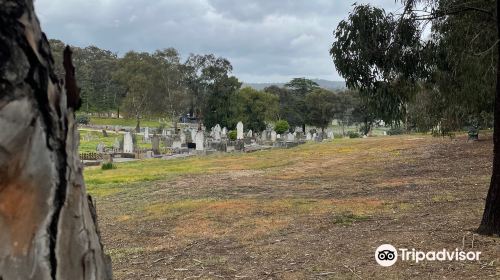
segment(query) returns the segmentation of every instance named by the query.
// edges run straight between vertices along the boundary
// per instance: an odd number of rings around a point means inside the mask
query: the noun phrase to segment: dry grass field
[[[266,151],[249,154],[216,155],[175,160],[155,160],[118,164],[116,169],[103,171],[98,168],[86,168],[85,175],[88,189],[96,201],[103,242],[113,261],[115,279],[500,279],[500,239],[475,235],[474,231],[480,220],[488,185],[491,166],[492,145],[490,137],[484,136],[482,141],[467,143],[462,136],[454,140],[412,135],[407,136],[336,140],[332,142],[303,145],[292,149]],[[375,249],[386,242],[398,247],[415,248],[423,251],[460,248],[482,251],[480,262],[399,262],[389,268],[380,267],[374,260]]]

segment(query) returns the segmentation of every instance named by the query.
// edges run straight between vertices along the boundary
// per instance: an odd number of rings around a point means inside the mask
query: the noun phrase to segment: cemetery
[[[179,157],[209,155],[214,153],[251,152],[276,148],[291,148],[311,141],[318,142],[334,140],[334,134],[332,128],[327,129],[324,133],[316,132],[315,128],[307,127],[308,132],[304,133],[300,127],[296,127],[293,132],[287,132],[282,135],[276,133],[271,126],[267,129],[260,132],[245,131],[243,122],[238,122],[236,129],[236,139],[231,139],[228,134],[228,129],[217,124],[208,131],[203,125],[199,131],[197,124],[178,124],[179,128],[176,132],[174,128],[153,129],[144,126],[140,133],[135,133],[131,127],[114,126],[113,130],[109,130],[110,126],[105,125],[99,126],[85,126],[80,129],[80,158],[85,165],[99,165],[107,161],[118,162],[143,159],[158,158],[169,159]]]
[[[500,279],[500,19],[500,1],[417,0],[348,2],[344,1],[160,1],[0,0],[0,247],[0,279],[56,280],[277,279]]]

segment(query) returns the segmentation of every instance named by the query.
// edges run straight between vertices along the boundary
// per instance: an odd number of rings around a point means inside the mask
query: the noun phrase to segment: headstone
[[[334,139],[334,134],[332,130],[330,129],[328,130],[327,131],[327,138],[330,139]]]
[[[267,131],[263,130],[265,131],[262,131],[261,135],[261,139],[262,141],[266,141],[267,139]]]
[[[180,140],[182,144],[185,144],[186,142],[186,136],[182,130],[180,132]]]
[[[181,141],[175,140],[177,141],[173,141],[172,146],[173,149],[181,149],[182,146]]]
[[[276,134],[276,138],[279,139],[281,139],[281,135],[280,134]]]
[[[104,129],[102,131],[103,137],[108,137],[107,131]]]
[[[152,149],[155,155],[156,154],[160,154],[160,137],[156,135],[155,134],[152,138]]]
[[[198,131],[195,136],[196,150],[199,151],[203,151],[204,149],[204,135],[202,131]]]
[[[194,129],[190,129],[191,138],[194,143],[195,141],[195,139],[197,130]]]
[[[96,149],[97,152],[100,153],[104,153],[105,146],[104,145],[101,141],[97,146]]]
[[[145,127],[144,136],[144,141],[149,141],[150,136],[149,133],[149,128],[147,127]]]
[[[277,134],[274,130],[272,131],[271,132],[271,141],[274,142],[275,142],[277,138]]]
[[[223,129],[222,127],[221,136],[222,137],[224,138],[227,137],[227,129],[225,126]]]
[[[296,126],[294,131],[298,133],[303,133],[302,127],[298,126]]]
[[[133,153],[134,151],[133,140],[132,135],[130,132],[126,132],[125,136],[124,137],[123,152],[126,153]]]
[[[312,136],[310,132],[307,132],[306,136],[306,140],[309,141],[313,140],[312,139]]]
[[[113,156],[110,154],[104,154],[103,157],[103,164],[106,164],[113,163]]]
[[[244,139],[243,130],[244,126],[243,128],[243,124],[240,120],[240,122],[238,122],[237,127],[237,139],[239,140]]]
[[[287,136],[287,141],[291,142],[295,141],[295,137],[294,134],[290,133],[288,133]]]
[[[164,128],[162,131],[162,136],[165,137],[167,136],[167,132]]]
[[[317,137],[318,137],[317,133],[315,133],[312,135],[312,139],[317,141]]]
[[[222,130],[219,124],[218,124],[214,127],[213,132],[213,136],[212,136],[215,141],[220,141],[221,139],[221,134]]]
[[[253,131],[251,130],[250,129],[247,133],[247,137],[252,138],[253,136]]]
[[[113,146],[114,149],[119,150],[120,148],[120,142],[118,138],[115,138],[115,140]]]

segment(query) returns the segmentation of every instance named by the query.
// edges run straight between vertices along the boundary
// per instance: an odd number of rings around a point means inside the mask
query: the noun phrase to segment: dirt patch
[[[105,247],[112,254],[115,279],[423,279],[447,278],[452,279],[499,279],[500,239],[473,234],[480,220],[489,181],[492,148],[491,139],[470,143],[459,137],[455,140],[408,136],[410,137],[384,137],[308,145],[287,150],[281,154],[283,165],[278,166],[268,163],[271,159],[264,154],[251,155],[252,166],[236,164],[246,158],[229,159],[235,163],[234,167],[220,172],[177,177],[173,180],[145,182],[118,194],[98,198],[97,205]],[[483,251],[480,262],[399,262],[391,268],[382,268],[375,263],[373,255],[376,248],[385,242],[401,248],[414,248],[422,251],[460,248]]]

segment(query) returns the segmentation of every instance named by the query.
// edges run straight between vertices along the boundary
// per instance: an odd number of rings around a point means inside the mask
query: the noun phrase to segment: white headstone
[[[149,128],[147,127],[145,127],[144,136],[144,141],[148,141],[150,136],[149,133]]]
[[[328,140],[329,139],[334,139],[334,134],[332,130],[328,130],[327,133]]]
[[[105,147],[103,143],[100,142],[97,146],[96,149],[98,153],[104,153],[104,151]]]
[[[173,141],[172,145],[172,149],[179,149],[183,146],[182,145],[181,141]]]
[[[193,129],[190,129],[191,139],[194,143],[195,142],[195,138],[197,130]]]
[[[113,148],[117,150],[120,149],[120,142],[118,138],[115,138],[114,145],[113,143]]]
[[[203,151],[204,149],[204,135],[202,131],[198,131],[195,136],[196,150],[199,151]]]
[[[291,133],[288,133],[287,136],[287,141],[293,142],[294,140],[295,142],[295,135]]]
[[[167,133],[165,129],[163,129],[162,132],[162,136],[165,137],[167,136]]]
[[[277,135],[275,131],[273,131],[275,130],[271,131],[271,141],[274,142],[276,141],[277,137]]]
[[[313,140],[317,140],[317,135],[318,137],[317,133],[314,133],[312,136],[312,138]]]
[[[276,138],[279,139],[281,139],[281,135],[280,134],[276,134]]]
[[[130,132],[126,132],[126,133],[124,136],[124,140],[123,149],[124,153],[133,153],[134,151],[132,135]]]
[[[180,132],[180,140],[182,144],[186,143],[186,136],[182,130]]]
[[[312,140],[312,136],[310,132],[307,132],[306,136],[306,140],[308,141]]]
[[[243,130],[243,124],[240,120],[240,122],[238,122],[237,127],[237,138],[238,140],[243,139],[244,139]]]
[[[250,129],[247,133],[247,137],[251,138],[252,136],[253,138],[253,131],[251,130]]]
[[[221,135],[222,137],[226,137],[227,135],[227,129],[225,126],[223,129],[222,127]]]
[[[263,130],[265,131],[262,131],[261,135],[261,139],[262,141],[266,141],[267,139],[267,131]]]
[[[213,132],[213,136],[211,137],[213,137],[215,141],[220,141],[221,139],[221,134],[222,130],[219,124],[218,124],[214,127]]]

